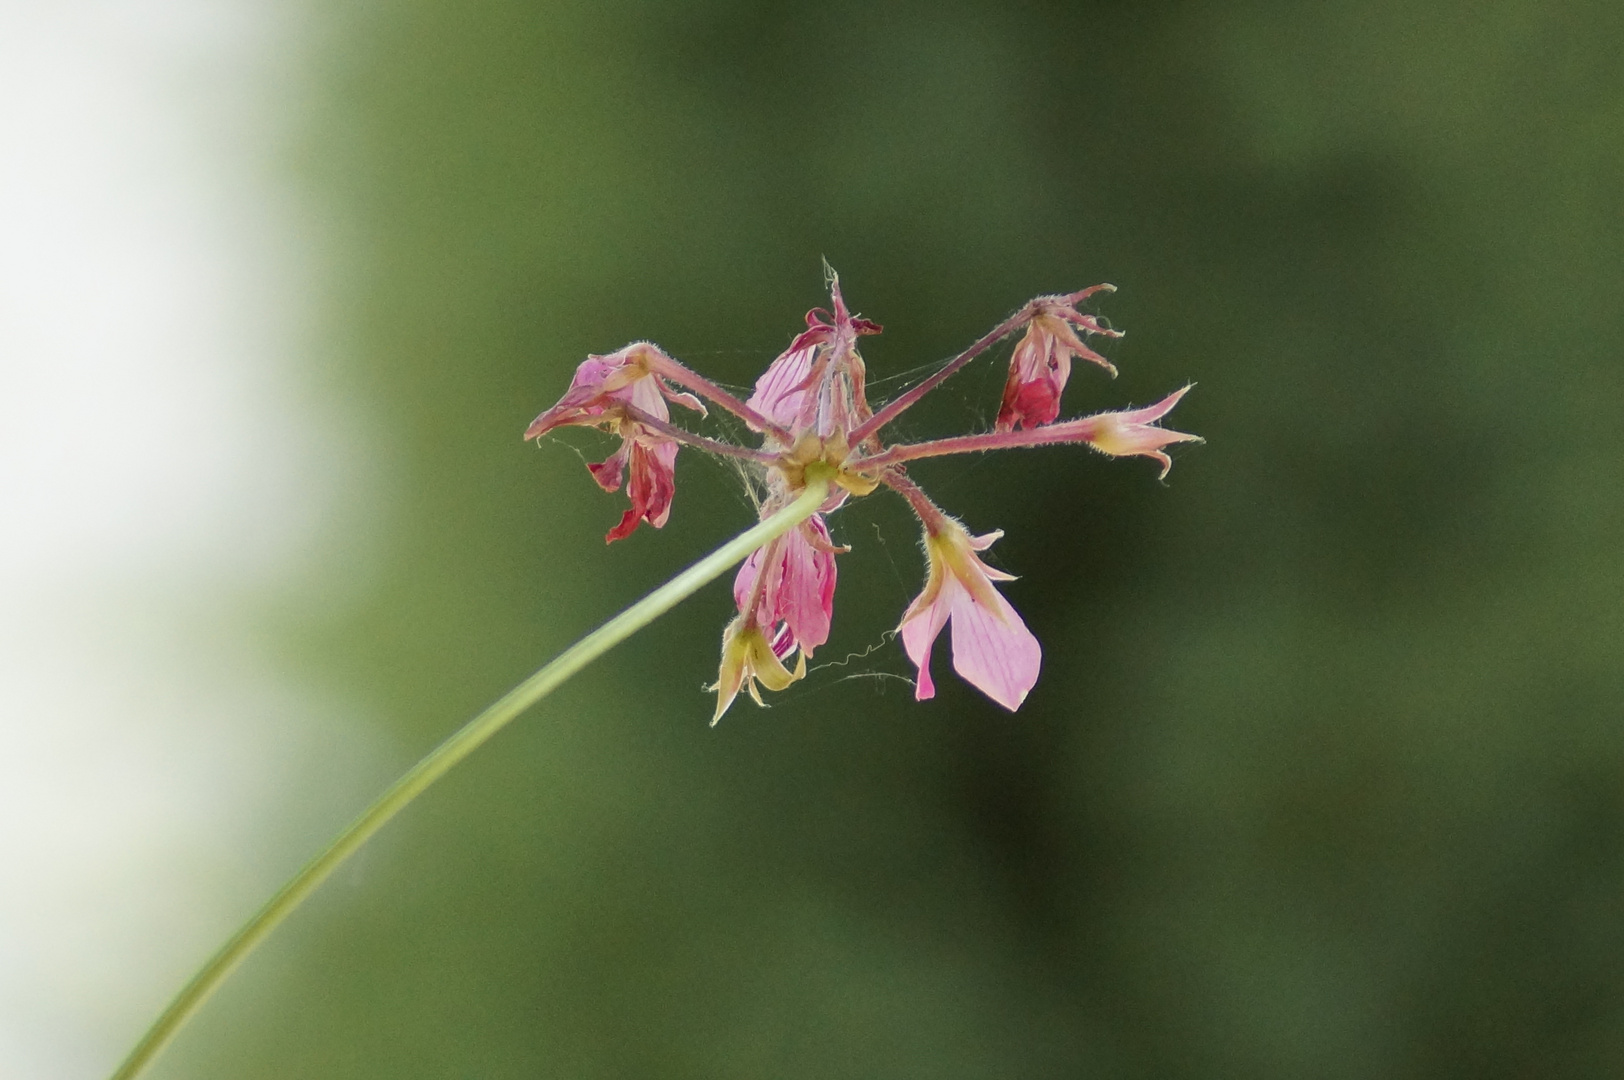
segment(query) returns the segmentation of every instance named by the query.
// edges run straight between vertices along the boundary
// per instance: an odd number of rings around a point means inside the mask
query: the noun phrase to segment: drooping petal
[[[751,553],[735,576],[734,597],[739,610],[744,614],[752,594],[757,598],[753,614],[761,625],[788,631],[795,646],[807,656],[828,641],[837,575],[834,548],[821,515],[814,515],[806,523]]]
[[[679,404],[704,416],[708,416],[708,411],[698,397],[691,393],[673,390],[663,379],[656,377],[656,382],[664,398],[673,403]]]
[[[610,457],[599,463],[594,464],[590,463],[586,466],[594,479],[604,491],[611,493],[618,491],[622,483],[629,453],[633,444],[633,440],[623,440],[622,444]]]
[[[754,550],[741,565],[735,576],[733,590],[736,607],[742,615],[750,602],[750,596],[761,571],[761,564],[767,552],[768,544]],[[759,596],[757,610],[759,616],[760,604]]]
[[[630,479],[627,489],[631,504],[620,521],[605,537],[606,543],[612,543],[629,535],[644,521],[660,529],[668,520],[674,493],[674,462],[678,448],[676,444],[667,440],[661,440],[645,445],[649,440],[631,437],[623,446],[623,450],[629,447],[629,463]]]
[[[836,558],[830,545],[827,528],[821,517],[813,516],[803,527],[792,531],[786,538],[783,575],[777,605],[777,615],[786,622],[803,653],[809,655],[828,640],[832,618],[833,599],[837,580]],[[813,539],[822,540],[821,546],[815,545]]]
[[[1006,599],[994,589],[987,590],[993,604],[983,604],[968,588],[952,588],[949,615],[954,667],[958,674],[1006,709],[1016,711],[1036,682],[1041,665],[1041,646]]]
[[[917,601],[905,615],[898,632],[907,655],[918,671],[915,698],[920,701],[934,698],[935,688],[930,672],[930,658],[933,645],[949,616],[949,605],[939,586],[932,599],[922,604]],[[921,596],[921,601],[931,590],[929,585]]]
[[[625,383],[619,379],[625,365],[612,358],[593,355],[578,365],[569,387],[557,403],[537,416],[527,428],[523,437],[527,440],[539,438],[560,425],[595,425],[599,423],[613,392],[624,388]]]
[[[631,405],[662,421],[669,419],[668,400],[705,413],[704,407],[693,395],[673,390],[654,372],[655,368],[676,365],[658,347],[646,342],[635,342],[607,355],[591,355],[577,367],[567,391],[557,404],[536,417],[524,433],[526,440],[538,438],[557,427],[569,425],[596,426],[611,418],[617,406]]]
[[[603,462],[586,466],[603,490],[614,492],[620,489],[628,466],[631,474],[627,490],[631,505],[617,525],[606,536],[607,543],[625,538],[643,521],[659,528],[667,521],[674,492],[674,462],[679,444],[630,417],[628,406],[657,421],[669,421],[668,400],[704,412],[703,405],[690,394],[673,391],[653,369],[675,365],[657,346],[639,341],[607,355],[592,355],[578,366],[567,391],[557,404],[537,417],[525,432],[525,439],[538,438],[563,425],[598,427],[621,435],[621,447]]]

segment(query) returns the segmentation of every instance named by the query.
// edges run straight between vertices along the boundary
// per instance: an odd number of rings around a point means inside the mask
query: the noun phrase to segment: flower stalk
[[[1071,420],[1021,429],[968,435],[895,446],[871,456],[858,458],[848,463],[852,469],[864,471],[930,457],[1062,444],[1084,444],[1112,456],[1144,455],[1152,457],[1170,467],[1170,461],[1160,448],[1174,443],[1203,441],[1197,436],[1162,428],[1155,424],[1191,389],[1188,385],[1148,408],[1100,413]]]
[[[830,494],[829,471],[809,467],[805,488],[790,502],[584,637],[455,732],[404,774],[268,901],[190,980],[116,1070],[110,1080],[135,1080],[230,974],[342,864],[406,806],[508,724],[607,651],[650,623],[755,551],[810,518]]]
[[[826,520],[849,500],[886,488],[905,498],[919,520],[928,571],[924,588],[904,614],[896,633],[916,670],[915,699],[934,697],[930,653],[943,630],[949,632],[954,670],[994,702],[1013,713],[1040,677],[1042,647],[995,584],[1016,580],[980,557],[1003,533],[976,534],[944,511],[907,475],[905,462],[938,456],[1063,443],[1081,444],[1112,457],[1149,456],[1166,476],[1172,462],[1164,448],[1201,439],[1160,425],[1189,385],[1148,406],[1060,420],[1061,400],[1076,358],[1116,375],[1115,365],[1089,347],[1083,337],[1119,338],[1121,333],[1078,306],[1111,285],[1034,298],[931,375],[876,410],[869,405],[859,338],[882,332],[879,324],[848,310],[833,272],[829,274],[831,308],[808,311],[805,328],[768,367],[745,402],[648,342],[639,341],[580,363],[563,398],[532,421],[523,438],[538,439],[561,425],[594,428],[621,441],[609,457],[586,468],[608,493],[624,489],[630,504],[605,540],[624,540],[643,524],[662,529],[669,517],[675,492],[675,460],[681,448],[732,458],[743,465],[761,516],[759,523],[594,631],[465,725],[403,775],[269,901],[186,985],[111,1078],[134,1080],[231,972],[336,869],[410,802],[507,724],[599,656],[741,561],[733,592],[738,614],[724,631],[713,725],[744,689],[760,705],[760,689],[779,692],[806,675],[806,659],[828,640],[837,576],[836,558],[848,549],[833,542]],[[1023,327],[1027,332],[1014,349],[994,431],[887,446],[880,431],[965,366]],[[753,448],[703,436],[672,423],[669,404],[706,416],[705,400],[739,417],[762,442]]]
[[[1035,302],[1030,302],[1019,311],[994,328],[935,372],[882,407],[851,433],[850,440],[854,445],[860,445],[884,426],[897,418],[973,360],[1029,322],[1035,310]]]

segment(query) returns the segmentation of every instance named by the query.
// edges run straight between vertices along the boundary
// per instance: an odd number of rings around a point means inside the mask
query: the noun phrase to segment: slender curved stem
[[[1035,298],[924,380],[888,403],[848,435],[851,446],[861,446],[867,438],[889,423],[970,362],[1005,337],[1026,325],[1040,312],[1051,305],[1069,309],[1100,291],[1115,292],[1115,285],[1103,283],[1074,292]],[[1088,333],[1099,333],[1120,338],[1120,332],[1103,328],[1090,316],[1083,316]],[[1062,316],[1075,322],[1077,314],[1073,312]],[[1113,378],[1117,372],[1107,364]]]
[[[1019,329],[1031,320],[1037,301],[1031,301],[924,380],[884,405],[872,416],[851,432],[848,437],[851,445],[856,446],[900,415],[971,361],[1005,337]]]
[[[776,464],[782,457],[781,453],[748,448],[694,434],[672,424],[661,420],[634,406],[627,405],[622,407],[627,418],[640,424],[681,444],[690,446],[705,452],[751,461],[764,465]]]
[[[587,635],[454,733],[403,775],[297,874],[226,943],[184,987],[113,1074],[111,1080],[132,1080],[144,1070],[232,971],[354,852],[415,798],[506,725],[594,660],[745,558],[752,551],[810,517],[828,496],[829,477],[809,474],[807,487],[794,502],[754,526]]]
[[[793,441],[787,431],[708,379],[663,353],[651,364],[652,370],[669,381],[694,392],[733,413],[755,429],[773,435],[777,440],[786,445]]]
[[[1078,419],[1018,430],[983,433],[910,444],[898,444],[870,457],[849,459],[848,466],[857,471],[868,470],[923,458],[956,454],[1070,443],[1087,443],[1097,437],[1099,429],[1099,416],[1087,416]]]

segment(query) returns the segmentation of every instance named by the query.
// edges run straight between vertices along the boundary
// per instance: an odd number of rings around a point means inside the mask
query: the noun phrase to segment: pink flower
[[[1120,337],[1122,333],[1102,326],[1095,317],[1077,312],[1074,306],[1097,291],[1114,291],[1114,287],[1104,283],[1072,294],[1035,301],[1037,310],[1028,325],[1026,334],[1016,346],[995,427],[1006,432],[1017,426],[1030,427],[1052,422],[1059,414],[1061,395],[1069,377],[1073,355],[1096,363],[1115,376],[1116,368],[1082,342],[1073,326],[1088,334]]]
[[[832,312],[817,307],[806,314],[807,328],[771,363],[755,385],[755,391],[745,404],[796,436],[811,430],[822,437],[854,428],[870,415],[865,393],[865,368],[855,346],[858,336],[882,333],[879,323],[850,315],[840,292],[838,277],[831,279]]]
[[[1081,428],[1088,426],[1092,432],[1083,440],[1096,449],[1113,456],[1141,455],[1153,458],[1163,466],[1159,478],[1166,478],[1172,464],[1171,458],[1160,448],[1175,443],[1204,441],[1198,436],[1159,427],[1154,425],[1172,409],[1191,388],[1191,383],[1151,406],[1142,409],[1105,412],[1065,423]]]
[[[664,365],[675,365],[656,346],[637,342],[606,356],[593,355],[580,364],[566,393],[555,406],[539,415],[525,432],[525,439],[539,438],[560,425],[599,427],[622,436],[622,446],[605,461],[586,466],[604,491],[618,491],[629,465],[631,476],[628,492],[631,507],[606,537],[606,543],[625,538],[644,520],[659,529],[668,519],[674,492],[674,465],[679,443],[628,415],[628,406],[660,423],[669,421],[667,399],[703,413],[704,407],[693,395],[672,390],[657,372]]]
[[[740,567],[734,582],[734,598],[740,612],[745,614],[755,596],[754,619],[769,630],[768,637],[776,641],[787,630],[780,658],[796,647],[807,657],[826,642],[830,633],[836,578],[836,549],[821,515],[814,515],[799,527],[753,552]]]
[[[976,556],[1002,535],[1000,531],[974,538],[957,522],[945,517],[927,528],[924,544],[929,563],[927,583],[903,617],[898,631],[907,654],[917,668],[916,700],[927,700],[936,693],[929,669],[931,649],[944,624],[951,623],[953,666],[960,675],[1006,709],[1017,710],[1036,681],[1041,663],[1041,646],[991,582],[1014,580],[1012,576],[987,566]]]

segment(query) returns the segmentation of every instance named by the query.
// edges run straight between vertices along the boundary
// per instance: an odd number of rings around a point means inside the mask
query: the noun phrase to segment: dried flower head
[[[979,557],[1002,533],[975,536],[938,508],[907,474],[905,463],[919,458],[1057,443],[1085,444],[1112,456],[1143,455],[1160,462],[1164,478],[1172,463],[1163,447],[1199,438],[1158,425],[1189,389],[1187,385],[1149,408],[1108,412],[1056,422],[1073,359],[1082,358],[1115,375],[1115,367],[1083,342],[1084,336],[1121,337],[1078,305],[1111,285],[1035,299],[943,367],[875,411],[866,399],[866,368],[857,341],[882,329],[847,309],[837,278],[830,276],[831,307],[808,312],[806,328],[770,364],[744,402],[646,342],[582,362],[564,398],[534,421],[524,436],[534,439],[563,424],[596,427],[621,437],[621,446],[608,460],[588,467],[605,490],[617,491],[628,468],[630,506],[607,540],[624,539],[643,521],[660,528],[668,518],[674,491],[674,460],[682,445],[739,459],[759,476],[763,519],[789,504],[805,489],[811,472],[831,480],[830,494],[812,518],[754,551],[739,569],[733,587],[738,614],[724,631],[714,724],[744,689],[760,704],[760,688],[779,692],[805,675],[807,658],[829,638],[840,548],[831,539],[825,518],[849,500],[886,487],[905,497],[922,524],[927,582],[897,627],[905,652],[917,669],[916,699],[935,695],[929,666],[933,643],[944,628],[950,628],[953,666],[961,676],[1007,710],[1018,709],[1039,677],[1041,646],[993,583],[1014,580]],[[880,432],[931,390],[1005,337],[1025,330],[1014,351],[994,431],[910,444],[885,444]],[[671,423],[668,401],[704,413],[701,398],[734,414],[762,438],[760,447],[745,447],[697,435]]]

